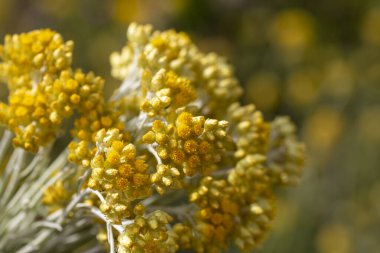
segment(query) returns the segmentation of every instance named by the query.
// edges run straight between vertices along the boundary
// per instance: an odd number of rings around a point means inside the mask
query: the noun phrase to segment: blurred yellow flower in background
[[[318,251],[320,253],[348,253],[352,252],[352,246],[351,244],[352,236],[345,225],[339,224],[329,224],[322,228],[316,240]]]

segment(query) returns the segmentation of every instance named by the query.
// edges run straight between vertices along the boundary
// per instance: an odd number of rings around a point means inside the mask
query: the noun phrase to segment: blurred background
[[[0,0],[0,38],[9,33],[17,33],[39,28],[52,28],[62,33],[65,39],[75,40],[74,65],[87,71],[91,70],[107,79],[107,95],[118,85],[110,76],[109,56],[112,51],[118,50],[125,44],[125,32],[128,24],[133,21],[152,24],[158,29],[174,28],[188,32],[203,51],[214,51],[227,57],[236,69],[236,74],[246,90],[243,99],[245,103],[255,103],[268,119],[280,114],[290,115],[299,128],[300,135],[307,145],[307,167],[299,187],[282,191],[276,221],[272,232],[257,252],[264,253],[380,253],[380,2],[368,0],[322,0],[316,1],[294,0],[148,0],[144,1],[132,0],[32,0]],[[3,85],[0,93],[3,99],[6,91]]]

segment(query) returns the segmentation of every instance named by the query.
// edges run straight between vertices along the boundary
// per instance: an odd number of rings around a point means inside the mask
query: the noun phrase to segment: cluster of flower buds
[[[121,253],[149,252],[166,253],[176,252],[177,247],[173,239],[169,235],[167,227],[173,217],[162,211],[158,210],[144,216],[143,212],[137,213],[133,224],[127,225],[124,231],[119,235],[118,240],[119,244],[118,248],[118,252]]]
[[[131,24],[127,32],[128,41],[122,51],[111,54],[112,75],[123,82],[108,102],[103,95],[103,79],[92,74],[70,69],[72,42],[64,43],[60,35],[49,30],[35,31],[27,34],[8,36],[4,46],[0,46],[0,76],[9,86],[9,105],[0,103],[0,122],[15,134],[14,144],[30,151],[35,151],[53,141],[63,127],[62,122],[74,115],[74,126],[70,131],[73,138],[62,157],[67,160],[56,167],[50,165],[46,178],[52,177],[41,202],[49,209],[64,215],[49,216],[50,227],[52,217],[70,217],[92,219],[93,224],[106,223],[107,234],[101,229],[98,238],[101,244],[107,241],[111,252],[176,252],[183,249],[203,253],[218,253],[234,244],[242,251],[248,251],[256,247],[266,234],[274,215],[275,203],[273,188],[277,185],[286,185],[296,183],[301,174],[304,160],[304,147],[297,141],[294,125],[286,118],[277,118],[272,122],[266,122],[254,105],[240,105],[238,101],[242,92],[231,67],[224,59],[213,53],[205,54],[198,49],[186,34],[172,30],[160,32],[147,25]],[[59,226],[65,224],[61,218],[56,218]],[[65,172],[71,168],[71,177]]]
[[[237,149],[235,153],[235,158],[240,159],[250,154],[264,153],[267,147],[269,127],[267,122],[265,122],[262,114],[260,111],[256,110],[255,106],[252,104],[246,106],[242,106],[238,103],[234,103],[228,108],[228,112],[227,114],[231,123],[235,125],[236,132],[234,137],[236,141]]]
[[[73,42],[71,41],[65,43],[60,35],[50,30],[42,30],[23,34],[10,36],[6,36],[4,45],[0,46],[0,76],[1,80],[7,83],[9,92],[9,105],[2,104],[0,114],[0,121],[15,133],[14,144],[22,147],[30,151],[36,151],[40,145],[44,145],[54,139],[57,130],[63,118],[72,113],[72,107],[70,103],[78,103],[79,96],[75,96],[72,87],[69,85],[62,90],[61,79],[65,79],[70,68],[72,56]]]
[[[1,122],[15,133],[14,144],[35,153],[41,146],[45,146],[57,137],[63,121],[77,112],[87,118],[92,119],[92,132],[112,125],[108,121],[109,113],[104,113],[105,120],[98,120],[102,123],[96,122],[93,115],[104,109],[102,105],[104,104],[103,89],[104,82],[102,78],[96,76],[92,73],[85,74],[80,70],[71,70],[73,41],[64,42],[60,34],[49,30],[39,30],[19,35],[7,36],[4,45],[0,47],[0,78],[8,85],[9,95],[9,105],[2,104],[0,108]],[[74,131],[74,136],[81,140],[91,139],[91,135],[87,125],[83,124],[86,119],[82,119]]]
[[[271,128],[268,151],[267,155],[268,159],[267,166],[270,172],[271,178],[275,183],[285,185],[297,185],[303,170],[304,158],[304,148],[303,144],[299,143],[296,138],[295,131],[296,130],[294,124],[290,121],[288,117],[277,117],[271,124]]]
[[[89,188],[97,190],[106,194],[104,203],[101,204],[100,209],[103,212],[114,222],[120,223],[122,219],[130,218],[133,214],[128,210],[131,210],[132,201],[146,197],[151,195],[151,191],[150,176],[146,162],[144,157],[136,157],[136,149],[134,145],[130,143],[124,143],[122,134],[120,134],[118,129],[111,129],[106,132],[103,128],[97,134],[96,138],[97,152],[91,162],[92,173],[88,183]]]
[[[152,151],[156,153],[158,157],[158,170],[153,176],[153,180],[159,193],[163,194],[166,187],[171,188],[184,185],[182,181],[185,176],[192,177],[197,173],[208,174],[217,169],[217,165],[222,159],[222,157],[232,140],[229,137],[226,131],[229,122],[210,119],[205,120],[203,116],[194,117],[190,112],[182,112],[177,117],[174,124],[157,120],[154,121],[150,130],[142,137],[142,141],[152,146]]]
[[[152,97],[147,96],[147,99],[143,102],[141,106],[141,110],[147,113],[149,117],[153,117],[159,113],[170,113],[170,111],[163,109],[168,108],[174,110],[189,104],[192,101],[196,99],[196,93],[194,88],[190,85],[190,81],[188,79],[182,78],[175,74],[174,72],[170,71],[169,72],[164,69],[160,69],[152,78],[147,70],[143,75],[143,86],[145,83],[146,87],[147,93],[151,93]]]
[[[207,54],[200,51],[185,33],[178,33],[173,30],[163,31],[154,31],[150,25],[139,25],[134,23],[129,26],[127,34],[128,43],[120,53],[114,53],[111,55],[112,73],[114,77],[122,80],[131,79],[131,75],[139,80],[145,71],[149,71],[153,75],[162,69],[176,73],[179,77],[186,78],[197,92],[199,91],[197,102],[202,104],[202,113],[208,116],[220,116],[225,114],[225,111],[231,103],[237,101],[242,93],[242,90],[237,80],[234,76],[232,67],[227,63],[225,59],[213,53]],[[133,89],[137,85],[132,85],[128,82],[123,83],[130,84],[129,88],[126,87],[121,91]],[[182,97],[180,100],[187,99]]]
[[[230,186],[225,179],[216,180],[211,177],[204,177],[200,183],[200,187],[191,193],[190,197],[190,201],[198,204],[199,208],[195,216],[196,222],[196,231],[200,234],[195,238],[200,241],[196,248],[197,252],[209,252],[211,253],[218,252],[222,249],[227,247],[229,238],[232,234],[235,227],[235,218],[238,213],[239,206],[233,201],[233,197],[236,193],[234,188]]]
[[[235,189],[236,193],[233,197],[239,207],[238,223],[233,235],[236,245],[243,251],[251,250],[253,248],[260,242],[270,227],[270,223],[273,218],[274,210],[273,189],[265,163],[265,156],[258,154],[253,154],[245,157],[238,162],[233,170],[228,174],[228,183]]]

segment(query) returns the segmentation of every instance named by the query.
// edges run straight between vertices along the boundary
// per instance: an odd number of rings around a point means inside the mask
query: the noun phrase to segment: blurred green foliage
[[[17,33],[47,26],[58,31],[66,38],[76,41],[74,65],[96,72],[107,79],[107,93],[110,94],[117,83],[110,78],[108,58],[110,53],[123,45],[127,24],[132,21],[151,23],[158,28],[174,28],[188,32],[203,50],[215,51],[229,58],[247,91],[244,96],[245,102],[254,102],[269,118],[278,113],[291,115],[300,128],[308,149],[308,165],[300,188],[289,190],[278,205],[278,217],[272,233],[258,252],[343,253],[380,252],[380,169],[380,4],[370,0],[324,0],[316,1],[294,0],[287,1],[243,0],[146,0],[114,0],[110,1],[94,0],[0,0],[0,38],[9,33]],[[0,93],[3,99],[7,90],[0,88]]]

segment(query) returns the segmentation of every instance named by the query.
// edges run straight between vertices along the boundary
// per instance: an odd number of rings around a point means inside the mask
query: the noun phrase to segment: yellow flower
[[[82,239],[82,224],[94,227],[92,231],[105,222],[107,233],[100,232],[97,237],[102,244],[107,240],[111,252],[176,252],[182,249],[190,249],[199,252],[220,252],[233,242],[242,252],[256,248],[269,230],[275,208],[274,187],[296,183],[301,175],[304,160],[304,147],[296,138],[294,125],[285,116],[268,123],[254,105],[242,105],[238,103],[242,91],[230,65],[220,55],[202,53],[185,33],[178,33],[173,30],[154,32],[152,26],[132,23],[127,32],[128,42],[121,52],[111,54],[112,76],[124,81],[108,101],[103,94],[104,80],[94,74],[71,69],[72,42],[64,42],[60,35],[50,30],[39,30],[19,35],[7,36],[4,45],[0,47],[0,77],[7,83],[9,91],[9,104],[0,103],[0,123],[8,128],[0,145],[0,156],[3,158],[11,138],[17,147],[9,159],[9,163],[15,163],[13,172],[8,165],[4,170],[5,183],[1,181],[0,187],[6,186],[6,192],[0,196],[0,204],[5,203],[5,221],[0,221],[0,227],[13,228],[16,221],[26,216],[27,231],[11,230],[12,236],[38,245],[42,250],[53,228],[64,230],[59,236]],[[49,161],[50,150],[54,142],[67,128],[73,139],[55,161]],[[29,200],[32,211],[13,206],[20,202],[18,198]],[[11,249],[26,252],[31,245],[25,244]],[[30,165],[24,149],[35,153]],[[28,187],[32,193],[22,192]]]

